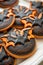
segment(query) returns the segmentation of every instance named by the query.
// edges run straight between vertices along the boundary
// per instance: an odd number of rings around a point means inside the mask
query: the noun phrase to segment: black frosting
[[[20,55],[25,55],[33,51],[35,47],[35,40],[36,39],[32,38],[29,40],[27,36],[28,36],[28,31],[27,30],[23,32],[25,33],[21,36],[20,32],[19,30],[17,35],[15,31],[11,32],[8,36],[5,37],[8,39],[8,43],[11,42],[15,43],[14,44],[14,46],[8,46],[8,48],[7,48],[10,52],[10,53],[18,55],[22,56]],[[19,44],[19,45],[18,46],[18,44]]]

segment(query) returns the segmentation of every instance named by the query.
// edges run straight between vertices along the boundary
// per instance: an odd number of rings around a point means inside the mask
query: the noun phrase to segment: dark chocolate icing
[[[43,2],[34,2],[36,1],[32,2],[31,1],[32,5],[31,4],[32,8],[37,9],[39,13],[40,12],[43,12],[43,5],[42,4]]]
[[[13,16],[11,14],[8,18],[7,14],[9,14],[8,10],[4,10],[3,13],[0,13],[0,31],[2,31],[6,28],[7,29],[10,27],[8,26],[12,27],[10,26],[11,24],[13,20]],[[7,27],[8,27],[8,28],[7,28]]]
[[[17,5],[19,6],[14,6],[16,7],[12,8],[12,11],[15,16],[15,21],[14,25],[19,26],[24,26],[23,22],[25,21],[22,22],[22,20],[25,20],[26,23],[31,22],[33,21],[28,17],[31,13],[32,15],[32,10],[30,10],[26,7],[22,6]]]
[[[35,19],[32,26],[33,26],[33,33],[34,35],[43,36],[43,16],[39,19]]]
[[[17,5],[18,0],[5,0],[0,2],[0,7],[8,8],[12,6]]]
[[[5,64],[10,65],[10,64],[13,65],[14,61],[14,59],[6,54],[6,53],[3,47],[2,46],[2,51],[0,53],[0,65],[7,65]]]
[[[5,64],[10,65],[10,64],[13,65],[14,63],[14,59],[12,57],[8,56],[8,55],[5,50],[3,44],[5,43],[1,40],[3,39],[0,39],[0,65],[7,65]]]
[[[29,31],[25,30],[23,35],[21,35],[19,30],[17,31],[15,31],[11,32],[8,36],[4,36],[8,39],[7,43],[12,42],[14,43],[14,46],[8,46],[7,49],[9,52],[15,55],[17,55],[20,56],[18,55],[22,56],[26,55],[30,53],[34,50],[35,46],[35,39],[33,38],[32,37],[29,41],[28,36],[28,32]]]

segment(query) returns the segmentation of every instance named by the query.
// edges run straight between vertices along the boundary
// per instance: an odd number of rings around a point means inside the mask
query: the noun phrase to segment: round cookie
[[[11,13],[9,10],[5,9],[6,10],[2,10],[4,11],[0,13],[0,32],[4,31],[12,27],[12,26],[15,21],[15,19],[13,15],[9,13]]]
[[[28,32],[29,30],[28,29],[30,28],[26,28],[26,29],[21,30],[23,31],[15,29],[14,31],[10,32],[10,34],[8,34],[2,37],[3,40],[6,44],[4,47],[7,53],[11,56],[15,58],[25,58],[29,57],[35,53],[36,49],[36,45],[34,37],[31,33],[31,29],[30,32]]]
[[[29,9],[26,7],[18,5],[19,6],[14,6],[16,7],[12,8],[12,13],[13,13],[15,17],[15,21],[14,26],[16,29],[22,29],[26,27],[26,25],[32,26],[31,25],[30,20],[31,22],[31,17],[29,17],[33,15],[33,16],[32,20],[36,14],[37,11],[33,9],[34,10]]]
[[[0,7],[5,8],[11,8],[16,5],[18,4],[18,0],[2,0],[4,1],[0,1]]]
[[[7,55],[7,54],[4,48],[4,43],[0,38],[0,65],[7,65],[5,64],[10,65],[14,65],[14,58],[11,57]]]
[[[34,34],[36,38],[43,38],[43,13],[41,17],[41,18],[36,18],[33,23],[32,25],[33,31],[33,36]],[[40,15],[38,16],[40,17]]]
[[[0,0],[0,2],[3,2],[3,0]]]

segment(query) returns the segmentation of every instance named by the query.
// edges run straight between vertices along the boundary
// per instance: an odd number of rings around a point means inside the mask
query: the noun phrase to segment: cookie
[[[22,29],[26,27],[26,25],[27,25],[31,26],[31,22],[30,24],[31,19],[31,17],[33,21],[34,16],[36,16],[37,11],[33,9],[34,10],[29,9],[26,7],[18,5],[19,6],[16,6],[12,8],[12,12],[15,17],[15,21],[14,26],[16,29]],[[33,15],[33,19],[32,16],[32,14]]]
[[[34,37],[31,33],[31,29],[29,33],[28,31],[30,30],[27,30],[31,28],[27,28],[25,29],[21,30],[23,31],[15,29],[14,31],[10,32],[10,34],[8,34],[2,37],[3,40],[6,44],[4,47],[7,53],[11,56],[15,58],[25,58],[29,57],[35,53],[36,49],[36,45]]]
[[[12,27],[12,26],[15,21],[15,19],[13,15],[11,14],[10,14],[9,10],[5,9],[6,10],[2,10],[4,11],[0,13],[0,32],[4,31]]]
[[[4,41],[3,43],[2,39],[0,39],[0,65],[7,65],[5,64],[10,65],[14,65],[14,58],[13,58],[8,55],[7,54],[4,48]]]
[[[40,18],[37,18],[34,20],[32,27],[33,28],[33,35],[35,35],[36,38],[43,38],[43,13],[42,16],[41,15],[39,15]],[[41,17],[40,17],[41,16]]]
[[[18,0],[2,0],[4,1],[0,1],[0,7],[5,8],[11,8],[16,5],[18,4]]]
[[[3,0],[0,0],[1,3]]]

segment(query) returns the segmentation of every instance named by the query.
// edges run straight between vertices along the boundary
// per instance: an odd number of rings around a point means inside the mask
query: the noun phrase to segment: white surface
[[[42,60],[43,62],[43,39],[36,39],[37,50],[35,54],[31,57],[27,59],[18,65],[38,65]],[[20,5],[21,5],[25,6],[29,8],[29,4],[25,2],[22,0],[20,0],[19,6]]]

